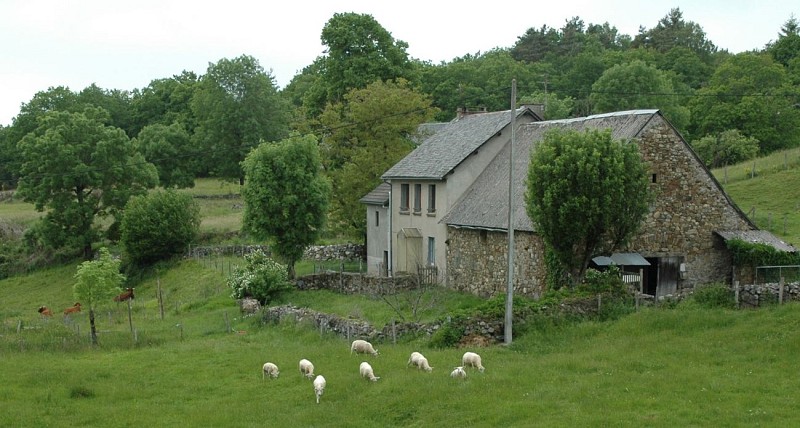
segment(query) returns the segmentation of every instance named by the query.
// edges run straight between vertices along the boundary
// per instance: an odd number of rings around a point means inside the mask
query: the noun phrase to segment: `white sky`
[[[370,14],[396,39],[408,42],[410,57],[437,63],[499,47],[511,47],[528,28],[545,25],[559,29],[570,18],[578,16],[588,25],[608,22],[623,34],[635,36],[640,26],[651,28],[674,7],[680,7],[685,20],[699,24],[714,44],[733,53],[760,48],[777,37],[782,25],[793,15],[800,20],[800,0],[700,0],[688,1],[592,0],[543,2],[515,1],[511,2],[431,0],[349,0],[263,1],[229,0],[221,2],[169,0],[0,0],[0,124],[8,125],[35,93],[56,86],[66,86],[77,92],[94,83],[105,89],[129,90],[146,87],[152,80],[171,77],[186,70],[202,75],[211,63],[245,54],[255,57],[264,69],[272,72],[279,87],[284,87],[294,75],[323,53],[320,36],[324,24],[336,13],[352,12]]]

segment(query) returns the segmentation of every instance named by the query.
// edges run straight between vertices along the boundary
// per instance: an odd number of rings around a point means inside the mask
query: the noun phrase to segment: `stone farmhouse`
[[[367,205],[367,258],[370,273],[384,275],[434,268],[438,281],[448,287],[488,297],[506,293],[507,270],[509,166],[512,116],[510,110],[459,117],[438,129],[410,154],[382,175],[384,182],[361,200]],[[641,156],[650,167],[650,186],[656,197],[639,232],[621,252],[643,262],[634,270],[641,273],[643,292],[657,296],[672,295],[700,284],[715,282],[731,282],[734,269],[724,241],[739,239],[771,245],[782,251],[796,250],[768,232],[759,230],[733,202],[683,138],[658,110],[625,111],[564,120],[541,121],[538,113],[528,105],[516,110],[513,169],[514,285],[515,293],[536,298],[545,290],[545,269],[543,245],[526,213],[524,197],[530,153],[548,130],[557,127],[577,130],[612,129],[612,137],[638,145]]]

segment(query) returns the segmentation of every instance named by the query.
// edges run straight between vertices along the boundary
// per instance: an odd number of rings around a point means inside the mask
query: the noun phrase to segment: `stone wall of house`
[[[646,257],[674,257],[684,264],[685,274],[679,279],[676,294],[690,290],[696,285],[717,282],[731,283],[732,276],[731,259],[723,240],[713,232],[725,230],[750,230],[754,228],[725,194],[720,186],[680,136],[661,116],[656,115],[641,132],[638,143],[643,160],[649,164],[651,188],[655,194],[655,199],[640,231],[621,252],[637,252]],[[504,232],[497,232],[450,228],[448,232],[447,263],[447,286],[482,296],[493,296],[505,292],[507,236]],[[542,242],[534,234],[518,231],[515,235],[515,293],[535,298],[543,292],[545,287],[545,273]]]
[[[507,273],[508,235],[504,232],[497,232],[482,230],[449,228],[448,233],[447,260],[448,267],[446,285],[450,288],[484,297],[490,297],[506,293]],[[514,290],[516,294],[537,299],[543,292],[545,287],[544,248],[541,239],[532,233],[515,233],[514,247],[515,255]]]
[[[631,242],[626,251],[636,251],[647,257],[682,257],[686,268],[686,275],[679,283],[678,288],[690,288],[698,284],[724,281],[730,283],[731,277],[731,260],[723,241],[713,232],[723,230],[749,230],[754,228],[725,194],[717,182],[711,178],[707,169],[669,124],[659,116],[655,116],[651,122],[641,133],[641,138],[638,143],[642,159],[650,165],[651,188],[655,193],[655,200],[640,232]]]

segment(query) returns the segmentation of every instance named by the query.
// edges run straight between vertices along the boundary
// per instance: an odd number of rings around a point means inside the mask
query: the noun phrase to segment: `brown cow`
[[[65,316],[71,314],[76,313],[81,311],[81,303],[77,302],[71,307],[66,308],[63,312]]]
[[[42,306],[38,308],[38,312],[43,316],[45,316],[49,317],[53,315],[51,310],[46,306]]]
[[[118,295],[113,298],[114,301],[118,302],[122,302],[130,299],[131,300],[135,298],[134,293],[134,288],[127,288],[125,291]]]

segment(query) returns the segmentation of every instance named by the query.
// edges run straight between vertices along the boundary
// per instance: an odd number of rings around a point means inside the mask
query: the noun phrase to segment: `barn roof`
[[[579,130],[611,128],[614,139],[634,139],[654,115],[659,114],[657,110],[636,110],[595,115],[581,118],[528,123],[520,125],[517,129],[514,146],[513,182],[515,183],[513,195],[514,205],[514,229],[522,231],[533,231],[533,225],[526,212],[524,200],[525,186],[532,147],[542,139],[546,131],[555,128]],[[446,224],[454,227],[475,228],[494,230],[507,230],[508,218],[509,151],[511,145],[506,145],[441,221]]]

